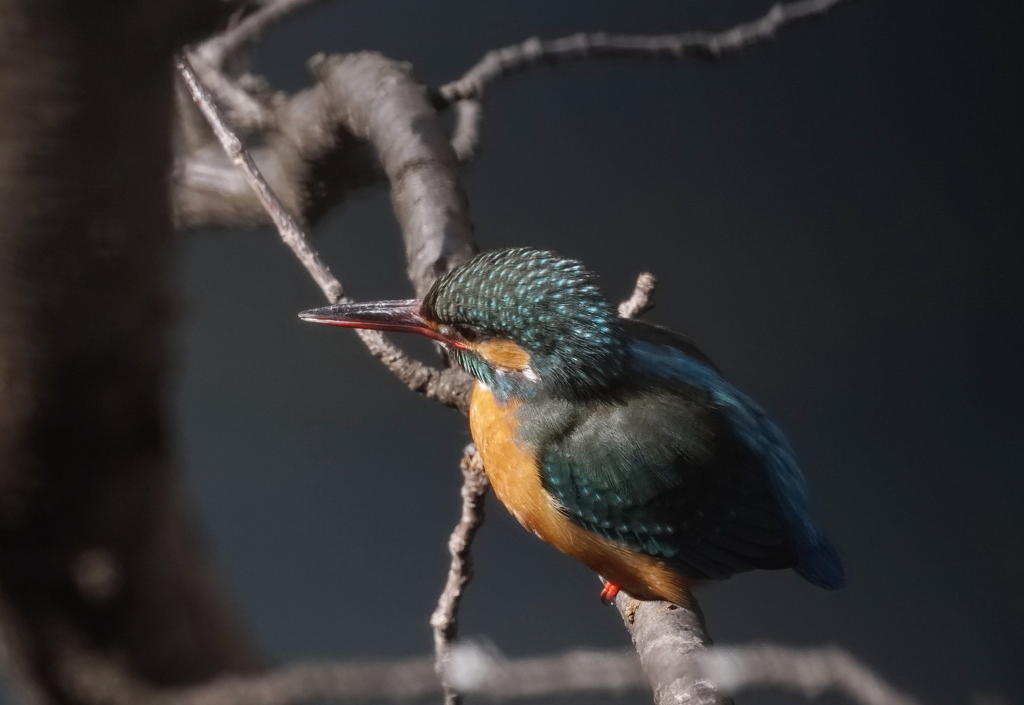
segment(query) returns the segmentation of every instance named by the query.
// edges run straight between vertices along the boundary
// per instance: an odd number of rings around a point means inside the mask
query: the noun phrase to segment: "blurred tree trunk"
[[[147,1],[0,0],[0,624],[6,661],[26,701],[77,703],[102,700],[118,678],[144,688],[193,683],[222,673],[258,670],[260,660],[233,612],[190,521],[171,456],[166,404],[169,336],[176,306],[172,279],[174,244],[167,194],[171,155],[172,55],[177,47],[223,20],[229,6],[215,0]]]

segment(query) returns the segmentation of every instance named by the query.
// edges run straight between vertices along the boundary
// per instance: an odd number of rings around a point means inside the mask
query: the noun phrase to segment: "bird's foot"
[[[600,595],[601,601],[608,606],[612,605],[615,597],[620,591],[620,587],[610,582],[606,581]]]

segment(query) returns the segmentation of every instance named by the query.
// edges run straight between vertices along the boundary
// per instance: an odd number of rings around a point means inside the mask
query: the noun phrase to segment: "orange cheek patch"
[[[472,346],[472,349],[491,364],[497,367],[511,370],[520,371],[527,369],[530,363],[530,354],[524,348],[509,340],[495,339],[481,342]]]

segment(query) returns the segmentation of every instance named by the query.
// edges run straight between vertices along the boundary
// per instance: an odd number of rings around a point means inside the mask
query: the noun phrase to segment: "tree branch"
[[[499,78],[543,64],[556,64],[595,58],[626,58],[650,60],[679,59],[693,57],[708,60],[718,60],[740,52],[754,45],[774,38],[777,31],[788,25],[822,16],[834,7],[849,0],[799,0],[795,2],[775,4],[762,18],[719,32],[694,31],[664,35],[625,35],[604,33],[581,33],[551,40],[543,40],[533,37],[521,43],[490,51],[462,77],[441,87],[435,96],[435,104],[439,107],[471,100],[478,104],[471,109],[458,111],[455,135],[456,150],[462,159],[469,159],[476,147],[482,111],[479,106],[487,85]]]
[[[690,665],[692,656],[706,651],[713,644],[706,631],[701,611],[695,600],[688,608],[661,601],[640,601],[621,591],[614,602],[630,635],[654,694],[655,705],[674,705],[684,703],[692,705],[731,705],[730,699]]]
[[[222,70],[228,58],[236,54],[258,39],[269,27],[291,13],[312,3],[315,0],[269,0],[260,8],[231,27],[200,44],[194,51],[213,70]]]
[[[827,692],[840,693],[859,705],[919,705],[915,699],[897,691],[843,650],[831,648],[801,650],[766,644],[747,647],[721,647],[665,660],[663,677],[655,687],[656,702],[677,704],[702,702],[701,693],[672,691],[672,680],[700,683],[704,693],[713,686],[734,695],[753,690],[784,689],[813,699]],[[398,700],[427,698],[444,692],[432,659],[424,657],[389,661],[299,663],[257,676],[228,676],[203,686],[175,691],[131,691],[137,705],[299,705],[313,701]],[[501,700],[590,694],[650,693],[651,684],[634,651],[577,649],[566,653],[515,659],[504,658],[496,649],[474,642],[454,643],[445,664],[444,678],[460,692]]]
[[[410,65],[393,61],[375,53],[361,53],[347,56],[313,57],[311,68],[331,97],[330,104],[338,113],[346,127],[357,137],[366,141],[373,147],[390,182],[392,201],[405,241],[408,277],[421,298],[438,277],[476,254],[466,200],[459,183],[459,165],[446,133],[427,97],[426,89],[414,79]]]
[[[638,275],[634,290],[629,298],[621,302],[618,307],[618,315],[623,318],[638,318],[653,309],[654,305],[653,299],[657,284],[657,280],[653,274],[645,272]]]
[[[288,212],[267,183],[254,161],[242,147],[238,138],[226,123],[209,95],[199,81],[186,58],[178,57],[177,66],[191,95],[210,123],[224,150],[237,165],[277,227],[282,239],[290,248],[320,288],[330,303],[339,303],[349,301],[340,282],[336,279],[311,246],[303,229]],[[471,384],[468,375],[456,369],[440,370],[423,364],[409,357],[390,343],[377,331],[358,329],[357,333],[370,352],[409,388],[429,398],[464,411],[468,408],[468,395]]]
[[[230,120],[233,125],[244,132],[263,131],[274,127],[274,116],[272,111],[224,73],[219,68],[209,64],[204,58],[189,50],[187,54],[194,66],[194,70],[201,76],[201,80],[226,108]]]
[[[700,608],[695,598],[690,606],[680,606],[661,601],[640,601],[621,591],[614,602],[630,635],[653,690],[656,705],[666,705],[686,702],[692,705],[728,705],[730,700],[690,666],[690,656],[704,652],[711,646],[712,641],[706,630]],[[641,273],[630,297],[619,304],[618,313],[622,318],[636,318],[652,308],[656,279],[651,273]]]
[[[450,537],[448,545],[451,561],[446,583],[430,621],[434,635],[435,669],[444,686],[444,698],[446,705],[458,705],[460,698],[455,688],[449,683],[445,673],[451,644],[457,636],[458,624],[458,612],[464,588],[473,577],[473,568],[471,552],[472,542],[484,520],[486,495],[489,488],[489,483],[483,467],[483,463],[474,446],[469,445],[459,466],[465,479],[461,490],[462,506],[460,520]]]
[[[436,278],[476,253],[466,202],[459,183],[458,161],[424,87],[415,80],[409,66],[370,52],[346,56],[316,57],[309,63],[318,80],[315,86],[290,98],[278,95],[273,102],[276,128],[262,134],[263,145],[252,156],[271,188],[290,211],[312,221],[350,190],[385,177],[390,181],[392,200],[404,237],[409,278],[421,297]],[[249,225],[268,222],[263,208],[220,151],[194,145],[179,160],[174,176],[174,201],[179,223],[186,227]]]
[[[741,647],[718,647],[700,654],[697,664],[702,674],[724,690],[733,694],[750,689],[767,689],[778,688],[796,692],[808,698],[816,698],[826,692],[837,692],[862,705],[919,705],[917,700],[896,690],[844,650],[833,647],[794,649],[767,644]]]
[[[345,295],[342,286],[312,248],[302,228],[290,214],[264,179],[253,159],[242,146],[241,142],[220,114],[209,93],[200,82],[188,59],[183,55],[178,55],[176,65],[185,82],[191,96],[206,118],[227,155],[244,175],[249,185],[272,220],[285,244],[289,247],[331,303],[339,303]]]

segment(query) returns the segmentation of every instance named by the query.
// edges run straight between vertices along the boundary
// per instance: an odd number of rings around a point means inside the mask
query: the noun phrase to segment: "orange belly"
[[[642,599],[661,599],[681,605],[690,605],[690,585],[687,579],[663,562],[616,544],[573,523],[550,494],[544,490],[535,454],[515,441],[517,424],[516,403],[500,406],[487,388],[477,382],[470,403],[470,422],[472,437],[481,456],[486,473],[497,497],[524,527],[562,552],[580,561],[633,596]]]

